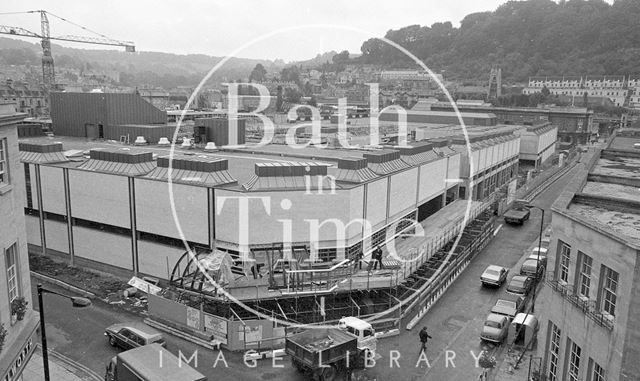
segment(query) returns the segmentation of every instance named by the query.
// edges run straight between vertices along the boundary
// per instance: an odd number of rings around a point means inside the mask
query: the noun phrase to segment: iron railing
[[[555,278],[553,272],[549,272],[545,278],[545,284],[558,293],[566,300],[578,308],[590,318],[599,325],[608,329],[613,330],[614,322],[610,315],[606,314],[599,310],[596,301],[582,297],[576,293],[574,286],[561,281]]]

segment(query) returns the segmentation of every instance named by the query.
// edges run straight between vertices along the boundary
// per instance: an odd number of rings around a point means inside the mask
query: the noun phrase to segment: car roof
[[[487,321],[500,322],[507,318],[506,316],[498,314],[492,313],[490,313],[485,320]]]
[[[372,328],[371,324],[367,322],[356,317],[350,316],[346,317],[344,317],[340,319],[339,323],[344,324],[345,324],[359,330],[363,330],[370,329]]]
[[[501,300],[513,302],[515,302],[521,299],[523,299],[523,297],[519,295],[515,295],[507,293],[502,294],[498,300],[498,301]]]
[[[516,275],[512,277],[510,282],[515,280],[518,281],[525,282],[527,278],[531,278],[530,276],[524,275]]]
[[[149,328],[143,327],[135,323],[131,324],[123,323],[115,324],[107,328],[118,331],[125,328],[131,331],[140,336],[148,339],[157,337],[162,335],[160,332],[156,332]]]
[[[528,259],[523,262],[522,266],[528,265],[529,266],[537,266],[537,262],[539,262],[535,259]]]
[[[505,268],[497,265],[490,265],[484,270],[491,270],[500,271],[504,269]]]

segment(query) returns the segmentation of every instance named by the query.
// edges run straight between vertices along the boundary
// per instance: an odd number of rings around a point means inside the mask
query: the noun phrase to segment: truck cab
[[[375,354],[377,345],[377,339],[375,335],[375,331],[370,323],[367,322],[356,317],[343,317],[339,322],[338,327],[343,330],[356,337],[357,339],[357,346],[359,350],[368,350]]]

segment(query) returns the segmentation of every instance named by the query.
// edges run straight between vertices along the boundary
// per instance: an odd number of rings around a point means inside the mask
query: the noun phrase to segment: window
[[[571,247],[563,242],[559,241],[561,246],[560,249],[560,280],[565,281],[563,282],[568,282],[569,271],[570,255]]]
[[[25,179],[26,196],[27,208],[32,209],[33,207],[33,201],[31,185],[30,168],[28,163],[24,163]]]
[[[605,381],[605,371],[599,364],[592,360],[593,366],[591,374],[591,381]]]
[[[569,361],[568,374],[568,379],[571,381],[578,381],[579,379],[578,377],[580,364],[581,348],[573,342],[571,342],[570,350],[571,349]]]
[[[603,302],[602,307],[604,312],[605,312],[612,316],[615,316],[615,310],[617,298],[617,290],[619,278],[619,274],[615,271],[603,265],[604,271],[604,278],[602,293],[602,298]]]
[[[583,253],[579,252],[579,256],[581,257],[581,262],[579,278],[579,295],[589,298],[590,284],[591,279],[592,259],[591,257]]]
[[[560,340],[561,332],[559,328],[550,322],[551,326],[550,354],[549,363],[549,371],[548,378],[549,376],[549,381],[553,381],[557,380],[559,351],[560,345]]]
[[[8,164],[7,162],[8,158],[7,147],[6,139],[0,139],[0,186],[8,184],[9,182]]]
[[[18,276],[17,265],[17,246],[15,243],[11,246],[5,250],[5,264],[7,275],[7,283],[8,289],[9,303],[10,303],[19,296]]]

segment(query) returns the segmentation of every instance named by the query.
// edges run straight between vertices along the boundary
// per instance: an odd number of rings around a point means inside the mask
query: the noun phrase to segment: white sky
[[[346,49],[353,53],[359,53],[362,42],[368,38],[382,36],[389,30],[413,24],[430,25],[436,22],[450,21],[457,27],[466,14],[483,11],[492,11],[507,0],[316,0],[185,0],[179,1],[157,0],[51,0],[47,1],[25,0],[2,0],[0,13],[42,9],[115,39],[134,41],[138,51],[155,51],[182,54],[197,53],[218,56],[224,56],[262,36],[280,29],[315,24],[331,24],[364,30],[369,33],[333,28],[304,28],[286,31],[252,44],[234,55],[240,57],[293,60],[309,59],[320,53],[332,50],[339,51]],[[40,33],[39,14],[17,15],[0,15],[0,25],[18,26]],[[91,34],[50,17],[51,37],[68,34],[87,36]],[[62,44],[79,48],[100,49],[98,45]],[[35,38],[26,41],[38,42]]]

